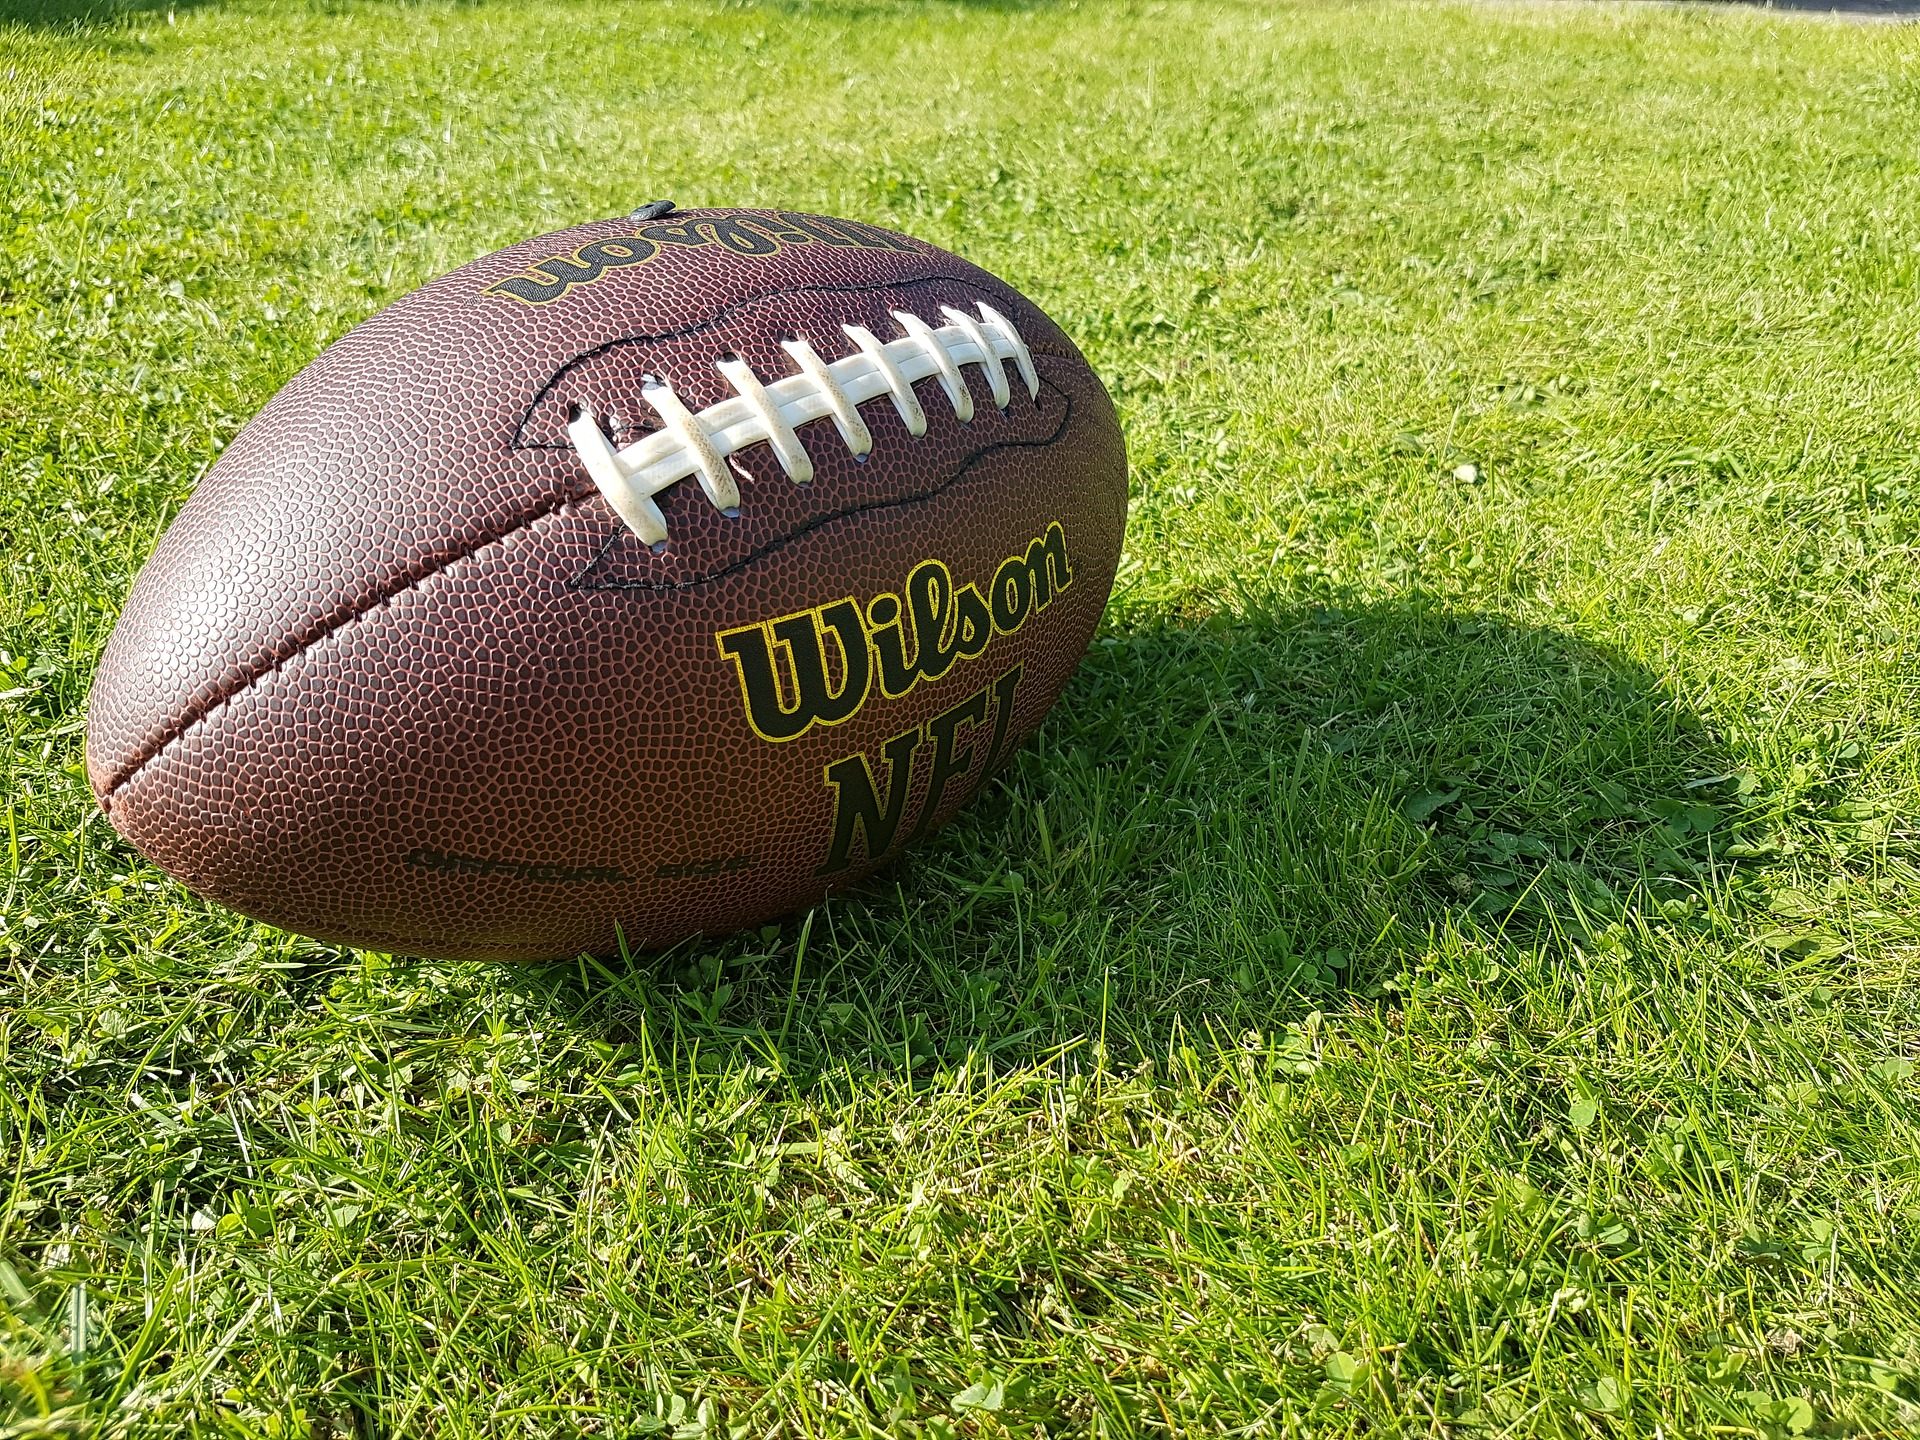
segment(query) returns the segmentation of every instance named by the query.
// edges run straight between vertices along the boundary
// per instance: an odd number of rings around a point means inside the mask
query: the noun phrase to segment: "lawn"
[[[1920,172],[1917,32],[1712,8],[1194,4],[154,4],[102,22],[3,0],[0,36],[0,722],[6,810],[0,988],[0,1437],[755,1435],[1894,1435],[1920,1423]],[[391,298],[483,251],[656,198],[834,212],[915,232],[1002,272],[1078,337],[1120,404],[1135,467],[1128,551],[1103,633],[1049,727],[966,817],[888,875],[781,928],[625,964],[435,965],[295,940],[202,904],[121,845],[91,803],[80,761],[86,687],[131,577],[172,512],[239,425],[322,346]]]

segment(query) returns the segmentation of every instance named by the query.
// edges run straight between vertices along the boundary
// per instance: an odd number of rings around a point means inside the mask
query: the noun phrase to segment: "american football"
[[[930,245],[864,224],[769,209],[676,210],[664,202],[490,254],[407,295],[330,346],[277,394],[208,471],[137,577],[90,698],[86,756],[92,789],[119,834],[193,890],[270,924],[331,941],[429,957],[532,960],[655,947],[783,917],[868,874],[954,815],[1040,723],[1088,646],[1114,578],[1128,502],[1124,444],[1109,397],[1070,339],[1031,302],[994,276]]]

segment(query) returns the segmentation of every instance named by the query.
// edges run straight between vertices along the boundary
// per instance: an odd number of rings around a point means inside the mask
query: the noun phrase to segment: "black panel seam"
[[[606,341],[563,362],[537,391],[514,426],[511,450],[567,450],[572,447],[566,442],[536,442],[524,438],[535,412],[570,371],[614,349],[637,344],[662,343],[696,335],[766,301],[792,295],[815,294],[857,295],[890,290],[904,290],[940,283],[953,283],[994,299],[1006,299],[967,276],[948,272],[939,272],[918,277],[872,284],[795,286],[761,292],[719,311],[699,323],[674,330],[629,335]],[[1036,352],[1064,360],[1073,358],[1044,347]],[[652,433],[657,427],[647,427],[643,433]]]
[[[468,549],[434,564],[362,606],[343,615],[278,658],[188,714],[162,738],[139,751],[107,785],[98,798],[109,813],[115,796],[189,733],[215,713],[330,638],[457,565],[536,526],[574,504],[590,500],[596,492],[566,494],[550,500],[521,521]],[[1011,446],[1051,444],[1063,432],[1072,407],[1070,397],[1049,382],[1048,387],[1067,397],[1068,414],[1047,440],[1030,442],[1006,441],[970,455],[946,482],[932,491],[841,511],[801,527],[724,570],[688,582],[665,585],[580,586],[579,581],[605,553],[606,548],[568,583],[569,588],[616,590],[686,589],[730,574],[802,534],[845,516],[920,502],[957,481],[981,458],[995,449]],[[617,540],[625,525],[621,523],[611,538]]]
[[[518,535],[590,496],[569,494],[548,502],[522,521],[472,547],[432,565],[359,607],[342,615],[310,637],[298,643],[267,666],[248,676],[182,718],[178,726],[136,755],[106,787],[99,798],[108,809],[115,794],[136,779],[153,762],[213,714],[334,635],[459,564]]]
[[[1000,441],[971,452],[940,482],[922,491],[848,507],[818,516],[770,541],[720,569],[679,581],[592,583],[588,576],[630,532],[622,521],[616,524],[600,551],[568,582],[568,588],[586,591],[641,592],[687,591],[722,579],[744,569],[818,529],[848,517],[928,502],[962,481],[975,466],[988,457],[1006,449],[1043,448],[1056,442],[1069,426],[1073,412],[1072,397],[1053,383],[1043,381],[1043,388],[1061,397],[1064,408],[1058,424],[1043,438]]]

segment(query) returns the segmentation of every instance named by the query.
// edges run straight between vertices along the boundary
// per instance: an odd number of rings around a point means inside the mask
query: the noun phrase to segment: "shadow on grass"
[[[502,981],[613,1044],[671,1039],[675,1049],[747,1047],[796,1080],[850,1061],[920,1068],[980,1053],[1018,1062],[1101,1035],[1115,1051],[1160,1054],[1179,1036],[1283,1025],[1347,992],[1388,993],[1443,935],[1500,936],[1521,946],[1564,946],[1647,908],[1685,908],[1728,846],[1738,782],[1727,754],[1651,673],[1627,657],[1563,633],[1412,600],[1388,604],[1289,610],[1109,635],[1098,642],[1046,728],[977,805],[922,851],[809,917],[755,936],[594,969],[558,965],[508,973]]]
[[[0,23],[62,29],[107,26],[135,17],[186,11],[217,3],[217,0],[0,0]],[[782,0],[768,8],[791,16],[822,15],[850,18],[898,16],[899,8],[882,0]],[[958,0],[966,9],[996,12],[1024,12],[1055,8],[1060,0]],[[318,0],[319,9],[345,9],[344,0]],[[464,7],[477,8],[481,0],[459,0]]]
[[[199,8],[211,0],[0,0],[0,25],[15,24],[41,28],[66,30],[113,25],[123,21],[145,16],[164,16],[170,12],[182,13]]]

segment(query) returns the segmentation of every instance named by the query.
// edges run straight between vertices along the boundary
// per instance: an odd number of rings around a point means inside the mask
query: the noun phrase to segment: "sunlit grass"
[[[1920,52],[1908,32],[1747,13],[1543,6],[581,5],[158,7],[93,27],[24,20],[0,35],[0,711],[7,810],[0,1011],[0,1432],[300,1436],[1080,1433],[1895,1434],[1920,1426],[1920,994],[1920,745],[1920,345]],[[79,763],[85,687],[135,567],[220,444],[319,348],[390,298],[488,248],[668,195],[683,204],[778,203],[902,227],[1004,273],[1078,336],[1120,402],[1137,473],[1128,552],[1108,624],[1058,715],[988,799],[894,873],[783,928],[657,958],[522,969],[422,964],[295,941],[201,904],[122,847],[92,808]]]

